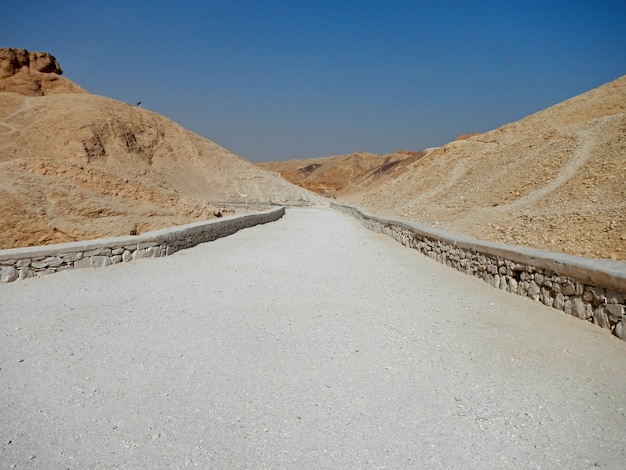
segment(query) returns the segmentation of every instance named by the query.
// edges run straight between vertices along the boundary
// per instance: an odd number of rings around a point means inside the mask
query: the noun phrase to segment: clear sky
[[[252,161],[315,157],[362,151],[385,153],[401,149],[417,150],[442,145],[460,134],[491,130],[601,85],[626,73],[626,0],[372,1],[242,1],[238,0],[174,1],[31,1],[1,0],[0,47],[18,47],[55,54],[68,78],[94,93],[133,103],[138,102]]]

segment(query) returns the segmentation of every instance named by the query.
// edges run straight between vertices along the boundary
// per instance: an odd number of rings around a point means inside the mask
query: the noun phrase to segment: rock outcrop
[[[51,54],[44,52],[33,52],[20,48],[0,48],[0,91],[17,93],[28,96],[40,96],[63,93],[86,93],[84,89],[62,76],[63,72],[56,58]]]

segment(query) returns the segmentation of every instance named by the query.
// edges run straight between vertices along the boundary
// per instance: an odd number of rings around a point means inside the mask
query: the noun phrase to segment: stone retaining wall
[[[0,250],[0,283],[36,277],[75,268],[103,267],[122,262],[127,262],[137,259],[167,256],[177,251],[233,234],[241,229],[277,220],[285,214],[285,207],[279,207],[256,213],[227,217],[163,229],[136,236],[127,236],[44,246]]]
[[[479,241],[419,223],[380,218],[353,207],[331,203],[331,207],[356,217],[365,226],[373,231],[386,234],[408,247],[412,248],[433,259],[465,273],[479,278],[497,288],[542,302],[546,305],[610,330],[614,335],[626,341],[626,320],[625,311],[626,289],[626,262],[593,259],[517,246]]]

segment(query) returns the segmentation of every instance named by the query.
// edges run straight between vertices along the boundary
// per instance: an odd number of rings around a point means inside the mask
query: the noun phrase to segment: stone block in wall
[[[518,295],[525,296],[529,295],[528,294],[529,281],[522,281],[518,283],[518,289],[517,291]]]
[[[133,254],[133,260],[139,259],[146,258],[146,249],[137,249]]]
[[[565,296],[570,296],[575,295],[576,291],[576,288],[574,284],[572,283],[568,283],[563,287],[562,291]]]
[[[120,263],[122,260],[122,256],[119,254],[115,255],[114,254],[111,258],[111,263],[114,264]]]
[[[107,256],[92,256],[90,259],[90,265],[95,268],[104,267],[108,266],[112,264],[111,259]]]
[[[42,260],[45,258],[38,258],[40,259],[35,259],[31,262],[31,266],[35,269],[44,269],[46,266],[47,268],[47,263]]]
[[[541,302],[550,307],[553,305],[553,299],[551,290],[545,287],[541,287],[541,294],[540,298]]]
[[[619,319],[621,319],[624,315],[624,306],[619,304],[606,304],[605,307],[608,313],[613,316]]]
[[[539,295],[540,293],[540,289],[536,282],[533,279],[529,284],[528,290],[527,292],[528,296],[532,296]]]
[[[606,311],[603,306],[601,306],[596,308],[593,314],[593,323],[603,328],[610,329],[610,324],[608,316]]]
[[[584,303],[580,297],[573,297],[572,299],[565,301],[564,312],[569,315],[575,316],[581,319],[586,319],[594,313],[590,310],[592,309],[587,309]]]
[[[565,299],[564,295],[560,292],[558,292],[555,297],[554,300],[553,304],[553,308],[560,310],[564,310],[565,304]]]
[[[32,262],[31,265],[34,268],[41,269],[49,267],[57,267],[61,265],[63,261],[61,257],[51,256],[38,261]]]
[[[124,250],[123,254],[122,255],[122,261],[124,262],[128,262],[132,260],[133,258],[133,257],[132,253],[128,250]]]
[[[569,315],[573,315],[573,305],[572,300],[568,299],[567,299],[564,304],[564,312]]]
[[[16,268],[21,268],[25,267],[30,266],[32,260],[29,258],[25,259],[21,259],[16,262],[15,265]]]
[[[2,265],[0,268],[0,282],[12,282],[18,279],[19,275],[18,271],[12,266],[8,266]]]
[[[83,258],[83,253],[81,252],[77,252],[79,253],[70,253],[63,255],[63,262],[66,263],[70,263],[74,262]]]
[[[619,304],[606,304],[606,309],[610,315],[612,315],[618,317],[623,317],[625,312],[624,307],[623,305]]]
[[[616,336],[625,341],[626,341],[626,325],[624,324],[624,320],[623,320],[616,324],[614,332]]]
[[[74,269],[90,268],[91,266],[89,258],[83,258],[74,262]]]
[[[123,247],[120,247],[112,249],[111,254],[113,256],[122,255],[125,250]]]
[[[35,273],[31,268],[27,266],[19,269],[19,274],[18,278],[21,280],[36,277]]]

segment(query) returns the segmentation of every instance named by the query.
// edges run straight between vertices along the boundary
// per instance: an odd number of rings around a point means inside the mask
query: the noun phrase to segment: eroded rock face
[[[87,91],[62,76],[63,72],[56,58],[47,52],[31,52],[21,48],[0,48],[0,91],[11,92],[29,96],[39,96],[62,93],[79,93]]]
[[[0,48],[0,78],[6,78],[11,76],[18,72],[25,67],[32,71],[62,75],[63,72],[56,58],[50,54],[45,52],[30,52],[25,49],[4,48]]]

